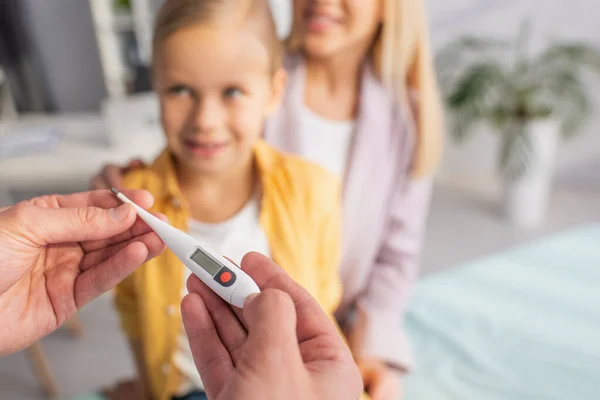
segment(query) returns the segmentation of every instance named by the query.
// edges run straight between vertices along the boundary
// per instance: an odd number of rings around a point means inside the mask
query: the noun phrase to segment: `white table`
[[[104,120],[100,114],[72,114],[55,117],[43,116],[29,116],[21,119],[16,124],[0,123],[0,134],[22,128],[32,124],[51,124],[57,127],[64,135],[57,148],[45,153],[24,155],[0,160],[0,191],[23,190],[38,191],[81,190],[86,188],[91,177],[106,163],[124,163],[135,157],[139,157],[146,161],[151,161],[164,146],[165,141],[159,127],[146,120],[135,128],[132,121],[144,120],[135,116],[124,116],[123,131],[110,133],[114,143],[109,138]],[[108,125],[114,126],[114,120]]]

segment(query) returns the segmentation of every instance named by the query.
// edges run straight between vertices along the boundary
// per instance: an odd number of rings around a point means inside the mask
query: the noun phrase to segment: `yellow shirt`
[[[291,277],[307,289],[327,312],[333,314],[341,299],[341,285],[338,273],[340,250],[341,213],[339,183],[337,179],[319,167],[294,156],[285,155],[261,141],[256,145],[254,154],[262,191],[259,221],[268,240],[273,260],[283,268]],[[177,346],[176,342],[181,328],[180,304],[183,281],[184,265],[168,249],[164,254],[146,263],[117,287],[115,300],[122,326],[129,338],[139,340],[142,344],[145,358],[146,370],[153,397],[157,399],[170,399],[177,389],[180,377],[172,363],[172,358]],[[125,178],[125,187],[146,189],[155,197],[155,203],[151,211],[164,213],[171,224],[181,230],[188,230],[189,206],[179,189],[170,153],[166,149],[157,159],[152,166],[131,172]]]

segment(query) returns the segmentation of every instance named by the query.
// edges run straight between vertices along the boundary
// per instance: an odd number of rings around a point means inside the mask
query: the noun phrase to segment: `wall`
[[[585,40],[600,47],[600,26],[598,17],[600,13],[600,1],[590,0],[426,0],[428,9],[432,40],[435,49],[439,49],[445,43],[458,35],[466,33],[482,35],[513,37],[519,28],[523,19],[528,18],[532,24],[532,49],[538,48],[554,37]],[[482,128],[481,134],[474,136],[471,141],[459,147],[448,138],[446,142],[444,160],[440,169],[439,181],[468,187],[474,190],[494,191],[497,182],[496,169],[496,151],[498,147],[499,137],[489,130]],[[581,135],[563,145],[557,160],[557,175],[559,179],[571,181],[588,174],[584,182],[600,181],[600,113],[596,112],[586,126]],[[285,31],[289,22],[289,4],[287,0],[271,0],[274,7],[274,15],[285,20],[280,28]],[[597,104],[600,108],[600,79],[590,83]]]
[[[18,0],[23,2],[26,10],[26,20],[33,44],[43,66],[47,89],[51,95],[53,110],[62,112],[98,110],[102,100],[105,96],[105,90],[88,0]]]
[[[534,35],[532,46],[534,50],[553,37],[584,40],[600,47],[600,25],[597,20],[600,13],[600,2],[593,0],[458,0],[451,2],[447,0],[430,0],[428,3],[432,40],[436,48],[440,48],[445,42],[462,33],[486,34],[512,37],[518,29],[524,16],[531,20]],[[445,157],[440,172],[439,180],[470,187],[477,190],[492,189],[496,182],[495,168],[498,137],[483,128],[481,133],[464,146],[458,147],[447,139]],[[564,144],[561,149],[557,162],[557,172],[559,179],[571,180],[586,173],[598,183],[600,176],[600,113],[596,112],[580,136]],[[594,95],[598,107],[600,107],[600,80],[590,82],[591,91]]]
[[[279,38],[285,38],[288,36],[291,29],[292,19],[292,8],[291,4],[289,0],[268,0],[271,7],[273,17],[276,23],[277,31]]]
[[[39,48],[47,68],[46,73],[58,109],[64,111],[88,110],[97,108],[105,93],[88,4],[88,0],[23,0],[29,6],[31,27],[38,43],[45,44]],[[593,0],[429,0],[428,5],[433,44],[437,49],[448,40],[463,32],[498,35],[513,35],[519,27],[522,17],[529,16],[533,22],[536,34],[535,41],[538,46],[545,38],[556,36],[589,40],[600,46],[600,25],[597,20],[600,13],[600,2]],[[440,180],[476,187],[486,187],[495,182],[496,148],[498,138],[490,132],[483,132],[464,146],[458,147],[447,141],[444,161],[440,173]],[[569,176],[582,165],[587,165],[600,158],[600,113],[596,113],[586,128],[584,134],[564,145],[558,160],[558,176]],[[279,19],[279,31],[283,35],[289,27],[289,4],[287,0],[270,0],[274,7],[274,15]],[[600,89],[600,84],[595,83],[593,87]]]

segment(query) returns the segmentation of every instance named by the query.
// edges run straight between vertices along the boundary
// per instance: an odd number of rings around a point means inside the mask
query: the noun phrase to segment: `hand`
[[[122,204],[110,191],[94,191],[64,196],[52,195],[25,201],[0,212],[0,330],[0,355],[19,350],[56,329],[90,301],[116,285],[145,261],[161,253],[165,247],[157,235],[141,220],[136,220],[136,212],[130,205]],[[149,193],[139,190],[124,192],[142,207],[151,207],[153,200]]]
[[[405,372],[403,369],[393,368],[381,360],[362,356],[363,346],[365,339],[367,319],[367,315],[361,308],[357,308],[355,318],[355,322],[349,327],[345,333],[350,347],[355,355],[365,387],[364,388],[372,400],[396,400],[400,398],[402,394],[401,385],[401,379]]]
[[[248,298],[243,310],[233,309],[192,274],[188,282],[189,295],[182,301],[182,315],[194,358],[209,398],[218,400],[291,399],[359,399],[363,387],[358,369],[349,350],[330,319],[306,290],[296,283],[275,264],[267,258],[256,253],[249,253],[242,261],[241,266],[256,282],[263,292]]]
[[[368,359],[363,360],[358,360],[357,364],[360,370],[366,391],[372,400],[398,400],[401,395],[400,376],[397,370],[390,367],[383,362],[378,360]]]
[[[132,170],[139,168],[144,167],[144,162],[138,158],[131,161],[125,166],[119,166],[111,164],[108,164],[103,167],[102,171],[91,180],[90,187],[94,190],[115,188],[120,190],[123,186],[122,179],[125,174]]]

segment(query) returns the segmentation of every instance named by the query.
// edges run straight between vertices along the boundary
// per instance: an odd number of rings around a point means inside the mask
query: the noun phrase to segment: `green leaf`
[[[450,92],[446,100],[448,106],[454,113],[454,120],[452,133],[457,142],[461,142],[470,136],[471,128],[480,120],[489,120],[497,105],[507,91],[506,85],[505,72],[493,63],[480,63],[471,66],[459,79],[454,90]]]
[[[130,0],[114,0],[113,4],[114,4],[115,9],[124,10],[130,10],[131,8],[131,4]]]
[[[473,131],[473,127],[480,118],[477,114],[476,108],[471,110],[463,110],[462,112],[455,114],[453,120],[452,125],[452,129],[451,133],[457,144],[461,144],[467,140],[471,135]]]
[[[459,143],[469,138],[478,122],[490,123],[506,136],[499,161],[501,168],[511,175],[518,176],[527,165],[525,154],[529,144],[527,137],[517,132],[530,121],[549,118],[555,118],[561,126],[561,132],[566,139],[578,133],[592,110],[585,73],[594,72],[600,76],[600,50],[585,43],[573,42],[564,42],[551,45],[535,57],[531,57],[529,49],[530,25],[526,20],[522,25],[516,40],[511,41],[465,36],[451,42],[440,51],[436,59],[440,84],[446,103],[453,116],[452,135]],[[511,154],[517,154],[515,161]]]
[[[566,90],[561,99],[562,106],[557,110],[561,121],[561,133],[564,139],[569,139],[575,136],[579,133],[592,111],[591,101],[585,92],[582,87],[572,86]]]
[[[485,60],[490,61],[494,60],[495,64],[500,64],[504,54],[510,47],[510,42],[506,40],[500,40],[489,38],[481,38],[473,36],[464,36],[456,39],[445,45],[437,54],[435,62],[438,76],[438,80],[443,92],[447,93],[451,90],[456,79],[461,70],[467,65],[474,62],[480,62]]]
[[[514,119],[514,115],[513,111],[509,107],[504,104],[500,104],[493,108],[490,114],[490,122],[496,129],[500,130],[504,130],[507,125]]]
[[[509,180],[515,182],[520,180],[530,169],[533,162],[533,144],[530,137],[527,133],[525,126],[521,124],[516,124],[505,132],[501,147],[499,161],[499,168],[502,174]]]
[[[561,124],[561,132],[564,138],[570,138],[576,135],[581,129],[588,118],[592,110],[591,100],[590,100],[580,74],[576,71],[571,69],[556,69],[551,76],[547,77],[547,82],[544,87],[544,94],[549,100],[554,116]]]
[[[438,54],[437,59],[455,60],[470,55],[479,55],[491,53],[496,53],[500,51],[507,51],[510,47],[510,41],[499,39],[478,37],[469,35],[466,35],[458,38],[446,44]]]
[[[455,90],[451,92],[447,98],[448,106],[452,109],[456,109],[471,104],[477,104],[484,105],[485,96],[492,91],[500,92],[507,88],[507,81],[505,72],[496,64],[489,62],[482,62],[470,66],[459,79],[457,84]]]
[[[530,50],[529,46],[530,42],[531,30],[531,25],[530,21],[526,19],[522,22],[516,37],[515,48],[515,70],[517,74],[523,74],[527,71],[529,64]]]
[[[552,45],[540,54],[536,61],[536,66],[541,69],[554,67],[558,64],[563,66],[580,68],[581,67],[589,68],[600,74],[600,50],[587,44],[578,42],[565,42]]]

